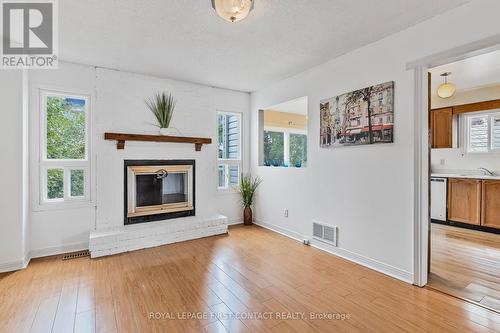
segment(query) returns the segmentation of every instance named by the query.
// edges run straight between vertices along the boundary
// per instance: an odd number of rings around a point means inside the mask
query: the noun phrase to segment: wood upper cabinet
[[[448,108],[436,109],[430,111],[430,119],[431,141],[431,148],[452,148],[452,128],[453,108]]]
[[[450,178],[448,181],[448,220],[465,223],[480,225],[481,221],[481,211],[482,181],[477,179]]]
[[[500,180],[484,180],[482,186],[482,204],[481,221],[481,225],[488,227],[500,228]]]

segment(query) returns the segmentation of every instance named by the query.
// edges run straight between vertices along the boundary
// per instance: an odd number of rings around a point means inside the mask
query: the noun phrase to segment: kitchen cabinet
[[[482,185],[482,181],[478,179],[454,178],[450,178],[448,181],[448,220],[477,225],[481,225],[481,207]]]
[[[483,180],[482,187],[482,196],[481,225],[486,226],[484,227],[500,228],[500,180]]]
[[[449,108],[435,109],[430,111],[430,119],[431,141],[431,148],[452,148],[452,128],[453,108]]]

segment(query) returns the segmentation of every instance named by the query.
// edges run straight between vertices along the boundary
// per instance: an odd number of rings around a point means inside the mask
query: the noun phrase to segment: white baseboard
[[[0,273],[2,273],[25,269],[28,265],[31,258],[28,254],[26,257],[18,261],[4,263],[0,263]]]
[[[37,258],[61,254],[89,249],[89,242],[83,242],[81,243],[77,243],[59,246],[32,250],[30,252],[30,258]]]
[[[310,239],[311,245],[313,247],[356,263],[384,274],[410,284],[413,284],[413,274],[409,272],[393,266],[353,252],[342,248],[332,246],[322,242],[312,239],[308,236],[305,236],[285,228],[256,219],[255,224],[293,239],[301,242],[305,239]]]
[[[0,273],[9,272],[24,269],[27,267],[31,259],[36,258],[62,254],[77,251],[84,250],[88,249],[88,241],[83,243],[79,243],[47,248],[32,250],[30,250],[26,257],[21,260],[17,261],[4,263],[0,263]]]
[[[234,225],[243,224],[243,220],[241,219],[235,219],[233,220],[229,220],[228,223],[229,226]]]
[[[254,219],[255,224],[280,234],[298,241],[302,243],[304,239],[308,238],[300,234],[285,228],[280,227],[276,225],[269,223],[263,221],[258,219]]]

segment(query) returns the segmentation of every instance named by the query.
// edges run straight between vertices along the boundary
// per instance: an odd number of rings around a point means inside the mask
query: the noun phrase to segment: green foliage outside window
[[[64,198],[64,173],[63,169],[47,169],[47,199],[60,199]]]
[[[280,132],[264,131],[264,165],[281,166],[284,164],[284,133]]]
[[[306,165],[307,159],[307,136],[303,134],[290,134],[290,157],[289,155],[290,162],[290,166],[302,167]]]
[[[48,96],[47,101],[47,159],[85,159],[85,113],[81,103],[85,101],[81,100],[73,100],[52,96]]]
[[[80,197],[84,196],[84,170],[71,170],[70,180],[71,196],[74,197]]]

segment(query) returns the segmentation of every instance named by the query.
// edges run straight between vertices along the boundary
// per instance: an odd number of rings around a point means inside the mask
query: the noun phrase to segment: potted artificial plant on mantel
[[[173,97],[170,93],[168,95],[164,92],[160,93],[157,93],[152,97],[145,100],[145,102],[150,111],[152,112],[157,120],[158,124],[160,135],[172,135],[170,124],[171,119],[175,108],[176,102]]]
[[[242,204],[244,208],[243,216],[243,220],[245,225],[251,225],[253,220],[252,211],[251,207],[253,203],[254,195],[258,186],[259,186],[262,181],[262,179],[258,177],[253,178],[251,175],[245,175],[241,174],[240,191],[241,196]]]

